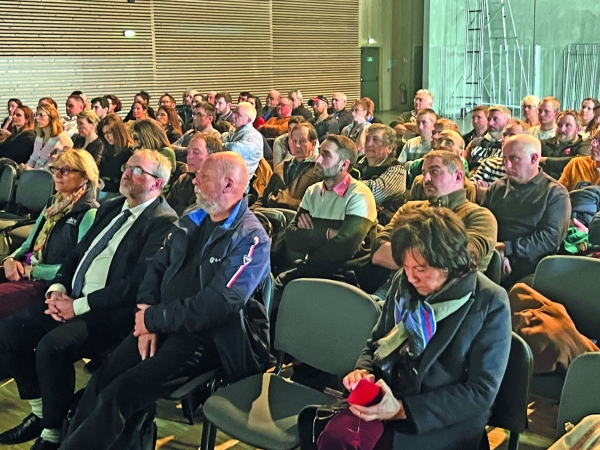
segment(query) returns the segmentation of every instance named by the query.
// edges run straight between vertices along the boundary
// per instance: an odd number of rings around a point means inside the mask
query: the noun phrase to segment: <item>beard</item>
[[[196,205],[200,208],[204,210],[207,214],[211,215],[222,212],[225,208],[222,200],[218,198],[212,201],[206,198],[206,197],[199,189],[195,188],[194,190],[196,197]]]
[[[339,166],[335,166],[327,168],[323,168],[319,166],[315,166],[315,174],[320,177],[326,180],[331,179],[336,179],[340,172],[340,170]]]
[[[143,187],[134,183],[132,179],[128,178],[123,178],[120,183],[119,192],[127,198],[129,199],[138,200],[143,197],[144,189]]]

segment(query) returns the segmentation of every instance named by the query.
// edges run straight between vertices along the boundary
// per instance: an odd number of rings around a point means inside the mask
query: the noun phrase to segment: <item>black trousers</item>
[[[210,337],[193,334],[176,334],[163,336],[155,356],[142,361],[138,349],[138,339],[131,334],[115,349],[89,382],[65,439],[61,445],[61,450],[79,450],[83,448],[90,450],[100,450],[109,449],[117,442],[127,423],[135,414],[147,408],[159,399],[167,395],[188,381],[190,377],[220,366],[220,360]]]
[[[64,323],[57,322],[45,313],[46,305],[42,302],[38,302],[12,315],[0,322],[0,360],[5,368],[15,379],[21,399],[43,398],[43,416],[42,426],[46,428],[61,428],[65,416],[72,402],[75,385],[75,371],[73,363],[84,357],[89,357],[117,345],[124,335],[123,330],[130,330],[133,322],[133,313],[129,314],[130,320],[125,320],[117,314],[113,315],[101,314],[93,311]]]

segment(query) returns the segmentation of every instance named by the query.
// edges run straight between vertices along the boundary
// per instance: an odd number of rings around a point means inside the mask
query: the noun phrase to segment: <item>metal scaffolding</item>
[[[520,108],[520,101],[523,92],[532,93],[532,65],[533,57],[530,47],[519,46],[510,0],[466,0],[466,21],[461,109],[463,113],[476,105],[501,103],[513,109]]]

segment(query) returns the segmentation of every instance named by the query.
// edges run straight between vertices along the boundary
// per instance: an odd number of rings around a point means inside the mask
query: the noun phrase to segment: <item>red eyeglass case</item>
[[[381,401],[383,396],[380,387],[372,381],[365,378],[362,378],[347,399],[348,403],[352,405],[367,406],[375,405]]]

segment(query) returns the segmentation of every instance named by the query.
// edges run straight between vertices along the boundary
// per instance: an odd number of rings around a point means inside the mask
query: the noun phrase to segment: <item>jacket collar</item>
[[[466,189],[463,188],[440,197],[433,199],[428,200],[431,206],[441,206],[446,207],[453,211],[459,206],[468,201],[466,195]]]
[[[239,213],[242,208],[246,206],[246,199],[242,198],[235,206],[230,215],[226,220],[221,227],[224,229],[229,229],[237,218]],[[200,226],[205,219],[208,215],[208,213],[202,209],[198,209],[193,211],[188,214],[189,219],[197,226]]]

